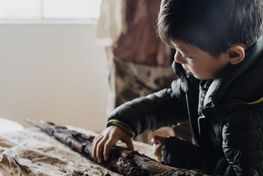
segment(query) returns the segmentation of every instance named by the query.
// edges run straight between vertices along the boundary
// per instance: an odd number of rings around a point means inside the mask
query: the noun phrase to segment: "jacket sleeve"
[[[228,163],[228,167],[231,167],[234,171],[236,176],[254,176],[263,175],[263,117],[262,106],[260,111],[250,110],[252,111],[243,110],[233,113],[228,117],[226,122],[223,127],[222,134],[223,141],[222,146],[224,152]],[[226,171],[225,175],[228,176]]]
[[[130,131],[130,134],[135,135],[139,134],[145,131],[145,130],[156,129],[160,127],[175,124],[178,122],[187,120],[187,108],[185,104],[185,96],[180,79],[176,79],[178,80],[173,81],[170,88],[164,89],[158,92],[149,95],[144,97],[137,98],[133,100],[123,104],[115,109],[111,114],[109,118],[107,126],[112,125],[116,125],[122,127],[128,131]]]
[[[222,149],[224,153],[223,157],[219,152],[218,156],[216,151],[211,151],[201,148],[190,143],[179,139],[175,137],[168,138],[164,141],[162,151],[162,161],[166,164],[177,167],[198,170],[205,173],[216,175],[229,176],[256,176],[263,175],[263,119],[262,121],[263,114],[262,109],[259,111],[252,110],[248,112],[247,108],[242,108],[245,109],[229,113],[225,118],[226,120],[224,125],[223,123],[222,134]]]
[[[201,148],[187,141],[182,140],[176,137],[168,137],[170,138],[166,138],[163,144],[162,151],[162,161],[163,163],[171,166],[176,167],[194,170],[200,171],[200,172],[208,174],[212,174],[219,158],[216,152]]]

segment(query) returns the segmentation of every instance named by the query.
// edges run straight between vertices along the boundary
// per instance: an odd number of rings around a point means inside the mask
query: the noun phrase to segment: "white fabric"
[[[125,5],[124,0],[102,0],[101,6],[100,15],[97,26],[97,39],[98,43],[104,46],[110,46],[116,39],[122,31],[125,31],[126,27],[124,17],[126,16],[122,13],[125,13]]]

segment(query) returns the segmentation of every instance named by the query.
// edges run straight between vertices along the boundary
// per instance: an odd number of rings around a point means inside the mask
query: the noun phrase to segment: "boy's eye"
[[[186,54],[181,53],[182,56],[187,59],[193,59],[193,57],[185,55]]]
[[[188,59],[192,59],[194,58],[190,56],[186,56],[185,53],[184,53],[178,49],[176,49],[176,52],[179,52],[182,57]]]

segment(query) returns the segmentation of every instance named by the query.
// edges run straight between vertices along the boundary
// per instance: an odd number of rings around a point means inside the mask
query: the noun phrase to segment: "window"
[[[38,21],[59,20],[95,20],[98,18],[99,14],[101,0],[0,0],[0,21],[25,20],[34,20]]]

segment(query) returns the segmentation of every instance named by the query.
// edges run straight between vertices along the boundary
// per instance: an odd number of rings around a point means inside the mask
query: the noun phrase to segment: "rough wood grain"
[[[114,146],[110,152],[109,161],[99,164],[113,171],[126,176],[204,176],[206,175],[195,171],[177,168],[171,167],[163,164],[145,155],[141,154],[136,151],[131,151],[124,147],[118,146]],[[92,161],[91,154],[91,147],[94,136],[88,136],[84,134],[72,130],[66,129],[68,128],[62,126],[58,126],[53,123],[47,122],[36,123],[30,122],[30,123],[39,128],[44,132],[51,136],[52,136],[72,149],[77,152],[82,154],[82,155]]]

